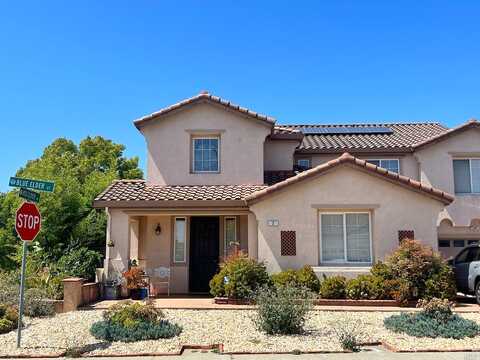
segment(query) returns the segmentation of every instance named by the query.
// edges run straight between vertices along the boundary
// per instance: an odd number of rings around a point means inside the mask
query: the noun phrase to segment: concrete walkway
[[[168,298],[158,298],[153,300],[156,307],[163,309],[194,309],[217,310],[239,310],[252,309],[255,307],[251,305],[233,305],[215,304],[212,298],[188,297],[170,297]],[[315,306],[313,310],[322,311],[347,311],[356,312],[360,311],[375,312],[389,312],[412,311],[417,311],[418,309],[412,308],[396,307],[384,306],[386,307],[374,306],[342,306],[329,305],[325,306]],[[455,311],[461,313],[476,312],[480,312],[480,306],[473,303],[459,303],[455,309]],[[95,310],[106,309],[119,301],[108,301],[104,300],[84,308],[87,309],[97,309]]]

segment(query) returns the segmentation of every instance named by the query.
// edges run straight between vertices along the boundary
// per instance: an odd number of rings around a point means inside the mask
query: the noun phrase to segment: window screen
[[[344,252],[344,242],[343,219],[343,214],[322,214],[321,218],[322,256],[323,261],[330,262],[344,262],[345,257]]]

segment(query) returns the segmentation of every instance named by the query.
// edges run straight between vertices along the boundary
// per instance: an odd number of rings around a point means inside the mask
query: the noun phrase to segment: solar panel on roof
[[[389,127],[381,126],[344,126],[340,127],[305,127],[300,130],[305,134],[331,135],[340,134],[346,135],[355,134],[392,134],[393,132]]]

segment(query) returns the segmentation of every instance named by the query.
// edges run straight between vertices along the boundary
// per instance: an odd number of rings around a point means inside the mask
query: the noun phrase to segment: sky
[[[145,167],[145,144],[143,138],[133,125],[133,120],[205,90],[253,110],[275,117],[278,124],[438,121],[448,126],[455,126],[471,118],[480,118],[480,1],[474,1],[242,1],[162,1],[158,0],[114,1],[8,1],[0,0],[0,191],[8,191],[8,178],[29,160],[40,156],[44,147],[60,136],[78,142],[88,135],[100,135],[126,145],[126,156],[139,156],[141,167]]]

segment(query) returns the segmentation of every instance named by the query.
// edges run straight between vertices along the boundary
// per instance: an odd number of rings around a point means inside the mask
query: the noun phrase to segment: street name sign
[[[40,199],[40,194],[38,193],[25,188],[20,188],[19,195],[19,196],[28,201],[38,203]]]
[[[53,192],[54,190],[55,184],[54,182],[39,180],[21,178],[15,177],[11,177],[9,182],[9,186],[13,187],[17,187],[35,190],[47,192]]]

